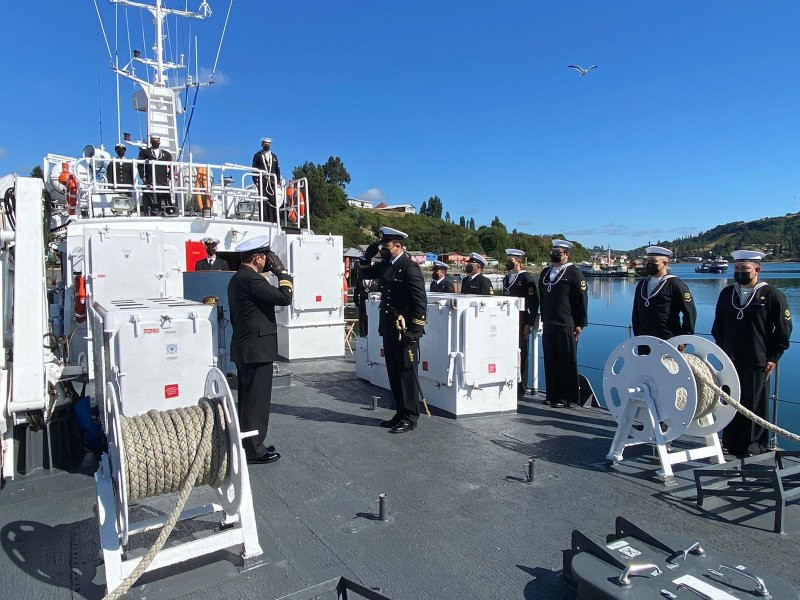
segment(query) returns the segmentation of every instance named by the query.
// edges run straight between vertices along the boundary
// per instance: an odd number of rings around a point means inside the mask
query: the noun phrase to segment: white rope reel
[[[603,390],[607,407],[619,425],[606,460],[610,463],[621,461],[625,447],[641,444],[656,444],[666,480],[673,478],[671,465],[709,457],[718,462],[724,461],[717,433],[729,424],[737,410],[725,402],[715,388],[720,388],[737,400],[740,394],[739,379],[732,362],[718,346],[700,336],[682,335],[666,341],[650,336],[638,336],[625,340],[613,350],[606,362],[603,378]],[[700,446],[687,450],[671,451],[667,445],[680,437],[699,438]]]
[[[216,368],[210,368],[206,378],[203,399],[195,406],[173,408],[163,411],[152,410],[135,417],[124,417],[116,380],[107,382],[104,407],[108,447],[96,476],[101,539],[104,555],[107,588],[118,598],[133,581],[125,580],[134,570],[145,571],[138,559],[122,560],[122,553],[131,535],[161,527],[165,540],[174,522],[220,512],[225,514],[224,525],[229,526],[214,534],[161,551],[154,546],[141,562],[153,562],[152,568],[158,568],[233,546],[241,546],[244,559],[257,557],[262,553],[258,540],[243,442],[232,395],[224,375]],[[131,524],[130,505],[145,499],[172,492],[181,492],[173,515]],[[194,486],[208,484],[216,491],[214,503],[182,510],[191,490],[187,480],[194,481]]]

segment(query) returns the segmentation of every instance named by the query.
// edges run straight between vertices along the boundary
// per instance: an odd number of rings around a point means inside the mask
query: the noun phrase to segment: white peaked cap
[[[409,236],[403,232],[390,227],[381,227],[378,232],[382,240],[395,240],[404,239]]]
[[[666,248],[658,246],[650,246],[646,248],[646,254],[649,256],[661,256],[670,257],[674,254],[672,251]]]
[[[265,137],[261,139],[261,143],[272,143],[272,138],[268,137]]]
[[[757,251],[745,250],[737,250],[732,252],[732,256],[735,261],[761,261],[766,255],[765,253]]]
[[[506,249],[504,253],[508,256],[516,256],[520,257],[525,256],[525,255],[524,251],[517,249]]]
[[[573,243],[566,240],[556,239],[552,239],[552,248],[562,248],[570,250],[574,247]]]
[[[483,266],[487,266],[487,262],[485,258],[479,254],[474,252],[472,252],[469,256],[469,260],[473,260],[479,263]]]

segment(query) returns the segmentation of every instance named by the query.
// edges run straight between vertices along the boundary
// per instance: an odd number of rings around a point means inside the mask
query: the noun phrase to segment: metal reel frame
[[[668,342],[652,336],[635,336],[619,344],[612,352],[606,362],[603,377],[603,391],[607,406],[617,422],[621,421],[629,398],[652,398],[656,408],[657,425],[661,428],[660,438],[664,442],[673,441],[685,433],[693,421],[697,405],[697,390],[694,377],[687,362],[675,346]],[[630,437],[641,443],[656,443],[658,439],[648,416],[639,417],[641,408],[636,420],[641,426],[631,427]],[[667,357],[673,358],[678,369],[676,373],[670,372],[663,360]],[[640,348],[649,348],[648,354],[640,353]]]
[[[242,470],[247,468],[244,457],[243,438],[240,430],[237,413],[232,394],[225,375],[216,367],[212,367],[207,374],[204,391],[206,397],[215,397],[223,400],[226,427],[228,434],[228,466],[226,475],[220,486],[215,488],[218,501],[227,515],[231,516],[237,514],[240,510],[244,491],[243,489]]]
[[[122,546],[128,544],[129,530],[129,510],[127,488],[126,458],[121,429],[121,420],[122,414],[119,391],[116,382],[110,380],[106,385],[106,390],[104,406],[106,414],[108,455],[111,468],[114,492],[117,505],[116,517],[117,529]]]
[[[733,398],[739,401],[741,393],[740,382],[734,365],[731,360],[721,348],[706,338],[694,335],[682,335],[671,338],[667,341],[675,347],[686,344],[685,352],[691,353],[704,361],[710,369],[716,384],[727,392]],[[732,421],[737,411],[733,406],[723,401],[717,396],[712,412],[703,419],[693,419],[685,433],[686,436],[705,437],[719,432]]]

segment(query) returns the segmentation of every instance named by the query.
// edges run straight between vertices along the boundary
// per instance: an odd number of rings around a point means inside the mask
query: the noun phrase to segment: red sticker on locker
[[[158,328],[145,328],[144,330],[144,334],[158,334],[160,331],[160,329]]]
[[[495,373],[496,373],[496,364],[492,363],[491,362],[488,366],[488,372],[492,374]]]
[[[380,350],[380,356],[383,357],[385,356],[384,351],[384,350],[382,347]]]
[[[321,295],[317,295],[315,299],[317,303],[322,301],[322,297]]]
[[[423,371],[428,371],[428,363],[427,361],[423,361],[422,363],[422,367]]]
[[[164,394],[165,398],[173,398],[179,396],[179,384],[167,384],[164,388]]]

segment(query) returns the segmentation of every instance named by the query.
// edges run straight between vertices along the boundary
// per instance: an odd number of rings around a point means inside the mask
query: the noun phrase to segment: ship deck
[[[561,572],[562,550],[569,547],[573,528],[599,541],[612,532],[617,514],[647,529],[693,536],[755,568],[766,568],[800,585],[800,506],[787,508],[786,535],[772,533],[772,508],[710,498],[702,511],[690,500],[694,493],[689,469],[678,467],[678,484],[666,488],[654,478],[657,464],[649,448],[628,449],[625,463],[609,471],[603,463],[615,428],[611,417],[599,408],[550,409],[533,397],[520,402],[517,413],[454,420],[438,416],[420,418],[419,428],[410,434],[391,435],[376,425],[391,415],[389,394],[355,378],[353,361],[349,358],[292,362],[292,386],[274,391],[269,438],[283,455],[277,463],[249,467],[264,562],[260,566],[242,571],[239,556],[228,551],[146,575],[130,593],[131,598],[244,598],[275,599],[342,575],[395,599],[523,598],[544,600],[574,597]],[[0,588],[6,598],[99,598],[103,596],[101,551],[95,517],[94,460],[89,456],[71,472],[40,472],[7,483],[0,494]],[[150,500],[134,509],[141,517],[168,513],[173,497]],[[179,524],[176,535],[196,535],[212,526],[208,519]],[[377,496],[388,494],[390,519],[384,522],[377,519]],[[529,456],[537,458],[535,483],[527,483],[524,476]],[[371,395],[382,396],[377,411],[368,410]],[[209,490],[196,490],[191,498],[210,499]],[[141,548],[152,539],[145,533],[138,542]]]

